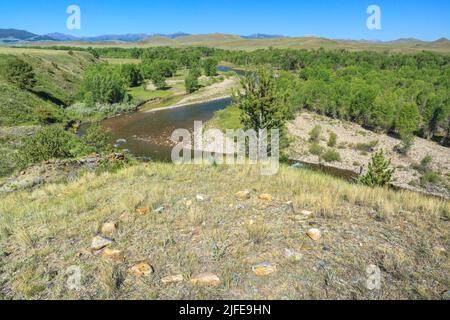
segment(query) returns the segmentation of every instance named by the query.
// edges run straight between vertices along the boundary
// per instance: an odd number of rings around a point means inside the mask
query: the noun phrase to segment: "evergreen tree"
[[[234,99],[237,106],[241,111],[241,115],[240,119],[245,131],[252,128],[257,134],[259,139],[263,138],[260,130],[265,129],[269,131],[272,129],[278,129],[280,133],[280,139],[284,140],[285,129],[285,125],[289,112],[288,106],[283,102],[283,98],[276,89],[275,78],[273,72],[265,69],[261,69],[254,75],[248,75],[241,80],[241,84],[243,88],[242,93],[235,94]]]
[[[383,187],[388,185],[392,182],[393,176],[395,169],[391,168],[391,162],[384,157],[383,150],[374,154],[373,156],[366,175],[360,177],[359,180],[360,183],[371,187]]]

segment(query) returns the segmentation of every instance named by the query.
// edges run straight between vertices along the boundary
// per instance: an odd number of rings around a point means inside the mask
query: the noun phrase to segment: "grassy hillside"
[[[304,49],[345,49],[353,51],[369,50],[378,51],[387,51],[409,53],[414,53],[424,51],[422,50],[445,53],[450,52],[450,41],[446,39],[432,42],[427,42],[411,39],[406,41],[384,42],[374,42],[343,40],[333,40],[324,38],[312,37],[283,38],[269,39],[244,39],[235,35],[217,34],[198,35],[181,37],[174,39],[159,37],[154,37],[135,43],[97,42],[54,42],[38,43],[34,45],[44,45],[93,47],[156,47],[165,46],[176,47],[205,46],[233,50],[244,50],[248,51],[272,47],[277,48]]]
[[[48,185],[32,192],[19,192],[2,198],[0,202],[0,298],[50,298],[89,299],[113,298],[162,299],[318,299],[355,299],[440,298],[450,285],[448,261],[450,202],[422,196],[414,193],[364,188],[316,173],[282,167],[278,176],[262,177],[257,167],[224,167],[175,166],[168,164],[149,164],[129,167],[115,173],[89,174],[66,185]],[[373,263],[382,271],[381,290],[368,291],[366,268]],[[79,291],[68,291],[66,285],[69,267],[80,267],[83,288]],[[94,252],[89,249],[93,238],[101,233],[114,240],[107,250]],[[191,283],[192,277],[206,272],[216,275],[221,282],[212,286]],[[129,268],[144,262],[148,272],[144,275],[134,275]],[[321,230],[321,238],[315,241],[305,235],[311,227]],[[234,194],[244,189],[252,190],[248,199],[239,199]],[[271,274],[257,276],[251,269],[265,262],[266,268],[257,269]],[[269,193],[273,199],[260,200],[257,196]],[[112,222],[114,226],[102,231],[104,222]],[[205,201],[195,200],[198,194],[203,194]],[[174,280],[164,277],[177,275]]]
[[[84,52],[74,52],[72,55],[65,51],[40,50],[8,48],[0,48],[0,126],[7,126],[27,124],[39,124],[48,117],[52,117],[57,118],[61,117],[61,107],[69,105],[73,101],[74,95],[81,83],[83,70],[90,64],[94,62],[92,55]],[[18,57],[33,66],[34,71],[36,75],[37,84],[32,91],[23,90],[8,82],[1,71],[9,61]]]

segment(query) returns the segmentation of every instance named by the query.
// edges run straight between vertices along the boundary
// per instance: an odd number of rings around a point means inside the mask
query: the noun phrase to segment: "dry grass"
[[[271,47],[276,48],[301,49],[346,49],[352,51],[356,51],[369,50],[382,52],[387,51],[407,53],[417,53],[424,50],[445,53],[450,52],[450,41],[434,42],[379,43],[372,42],[336,40],[314,37],[302,37],[271,39],[244,39],[235,35],[219,34],[208,34],[206,35],[197,35],[172,39],[161,37],[153,37],[139,42],[131,43],[116,43],[108,41],[102,42],[49,42],[38,44],[37,45],[73,46],[86,47],[125,47],[129,48],[134,47],[159,47],[163,46],[176,47],[204,46],[232,50],[244,50],[249,51]]]
[[[35,191],[15,193],[0,200],[0,297],[7,299],[80,299],[324,299],[328,298],[351,299],[438,299],[450,287],[448,262],[450,202],[413,193],[360,187],[316,173],[283,167],[276,177],[262,177],[256,167],[212,167],[174,166],[167,163],[131,166],[116,173],[89,174],[67,185],[47,185]],[[118,221],[120,225],[112,248],[124,251],[125,260],[113,264],[88,250],[93,236],[97,235],[103,222]],[[211,288],[191,285],[188,281],[178,284],[164,285],[160,278],[181,273],[186,279],[203,272],[213,272],[222,279],[221,286]],[[382,269],[382,290],[370,292],[366,287],[366,267],[374,263]],[[82,291],[67,291],[67,267],[76,266],[82,268]],[[147,278],[137,278],[127,273],[128,267],[145,260],[154,267],[155,273]],[[259,279],[252,272],[252,266],[267,261],[277,266],[279,272]],[[164,212],[138,216],[134,209],[142,207],[154,208],[165,206]],[[317,243],[308,238],[304,233],[312,227],[321,229],[323,236]],[[244,189],[252,190],[251,200],[238,201],[233,194]],[[299,263],[285,257],[285,248],[304,255]],[[258,194],[271,193],[275,200],[269,203],[258,200]],[[206,194],[210,200],[201,203],[195,200],[196,194]],[[308,218],[299,213],[304,209],[311,210],[314,216]],[[294,213],[287,201],[294,202]]]

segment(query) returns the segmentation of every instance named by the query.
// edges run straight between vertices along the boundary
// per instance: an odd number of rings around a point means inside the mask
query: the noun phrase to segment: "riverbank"
[[[240,83],[238,76],[231,76],[223,79],[223,80],[204,87],[193,93],[188,94],[183,91],[177,92],[154,103],[148,103],[142,106],[141,110],[144,112],[151,112],[186,106],[218,100],[231,97],[234,90],[238,90]]]

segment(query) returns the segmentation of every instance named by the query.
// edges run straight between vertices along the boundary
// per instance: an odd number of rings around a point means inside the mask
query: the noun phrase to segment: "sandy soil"
[[[401,156],[394,148],[401,142],[397,139],[383,134],[375,133],[353,123],[340,121],[309,113],[303,113],[288,124],[288,130],[293,139],[289,155],[294,159],[312,163],[320,163],[318,157],[309,153],[309,132],[317,125],[322,126],[322,140],[320,144],[326,148],[329,132],[337,133],[338,139],[337,148],[341,156],[341,161],[330,163],[330,166],[353,171],[360,173],[362,167],[365,171],[373,153],[365,153],[355,149],[355,145],[362,143],[368,143],[372,141],[379,141],[374,150],[384,150],[386,157],[391,159],[393,166],[397,168],[395,175],[395,186],[450,197],[450,191],[444,187],[430,186],[425,190],[421,187],[415,185],[421,174],[412,168],[413,163],[419,163],[425,156],[429,155],[433,158],[432,169],[440,174],[449,184],[450,164],[450,149],[428,140],[416,138],[414,145],[407,156]]]
[[[194,93],[181,100],[179,104],[183,104],[202,101],[217,97],[218,96],[224,96],[231,95],[232,89],[236,89],[239,85],[239,78],[235,77],[230,77],[219,83],[216,83],[210,86],[203,88],[197,92]]]

